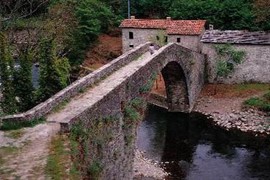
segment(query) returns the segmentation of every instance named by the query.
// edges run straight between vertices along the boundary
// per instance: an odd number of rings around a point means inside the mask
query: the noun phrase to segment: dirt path
[[[0,131],[0,179],[46,179],[45,174],[45,170],[47,158],[49,152],[48,148],[51,138],[56,135],[60,128],[58,124],[49,123],[45,123],[36,126],[32,128],[26,128],[19,130],[3,132],[4,131]]]

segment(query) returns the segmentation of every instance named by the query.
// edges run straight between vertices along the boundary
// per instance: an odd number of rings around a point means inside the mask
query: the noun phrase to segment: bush
[[[261,107],[264,103],[264,101],[258,98],[251,98],[247,100],[244,102],[245,105],[257,107]]]
[[[244,104],[246,106],[250,107],[254,107],[262,111],[266,112],[270,112],[270,92],[267,93],[261,97],[259,98],[251,98],[245,101]]]

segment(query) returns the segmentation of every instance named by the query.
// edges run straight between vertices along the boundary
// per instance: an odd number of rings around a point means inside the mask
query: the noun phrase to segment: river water
[[[269,139],[259,139],[252,136],[242,134],[239,132],[229,132],[215,126],[210,123],[205,116],[198,114],[169,113],[162,109],[156,107],[150,106],[147,112],[144,120],[138,128],[137,143],[138,149],[145,152],[145,156],[150,159],[160,162],[161,166],[170,174],[166,179],[208,180],[269,180],[270,178],[270,152]]]

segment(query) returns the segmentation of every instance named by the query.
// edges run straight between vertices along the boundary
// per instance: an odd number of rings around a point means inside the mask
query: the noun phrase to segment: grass
[[[253,83],[251,84],[235,84],[231,85],[225,84],[217,84],[219,85],[212,84],[208,84],[204,86],[202,94],[208,96],[210,95],[219,98],[225,98],[223,97],[230,98],[239,97],[246,98],[251,97],[255,95],[267,92],[270,90],[270,84],[263,84],[257,83]]]
[[[11,155],[15,153],[19,150],[17,147],[10,146],[8,147],[0,147],[0,167],[4,167],[3,166],[6,161],[3,157],[5,157],[9,155]]]
[[[64,108],[70,101],[70,99],[66,99],[68,100],[65,100],[60,103],[55,107],[53,108],[52,112],[56,113],[57,112],[58,112],[63,109],[64,109]]]
[[[78,171],[72,166],[69,171],[65,170],[70,166],[70,150],[67,149],[67,144],[68,140],[69,139],[64,136],[56,136],[52,141],[49,148],[50,150],[49,157],[48,155],[45,171],[47,177],[51,179],[57,180],[66,179],[80,179]]]
[[[248,107],[253,107],[265,112],[270,113],[270,90],[269,92],[265,94],[261,97],[254,97],[249,99],[245,101],[244,102],[244,106],[250,108]]]
[[[253,83],[251,84],[240,84],[235,86],[235,90],[241,91],[252,90],[262,91],[266,91],[270,89],[270,85],[268,84]]]
[[[7,131],[9,132],[5,133],[5,136],[9,138],[16,139],[20,138],[26,133],[21,129],[17,129],[19,130],[15,130]]]
[[[140,115],[135,108],[131,106],[127,106],[124,110],[124,114],[125,118],[127,118],[129,120],[133,121],[137,121],[140,117]]]
[[[41,117],[41,118],[29,120],[30,121],[4,121],[1,126],[0,129],[0,130],[7,131],[12,130],[16,130],[26,127],[33,127],[37,125],[38,124],[45,122],[45,118],[43,117]]]

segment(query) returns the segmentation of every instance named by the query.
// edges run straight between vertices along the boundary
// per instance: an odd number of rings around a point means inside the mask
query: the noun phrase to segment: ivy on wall
[[[214,47],[217,54],[217,65],[216,63],[217,71],[217,77],[227,77],[230,73],[234,71],[236,65],[241,64],[243,61],[246,54],[244,51],[236,50],[235,47],[230,44],[223,44],[221,45],[215,45]]]

